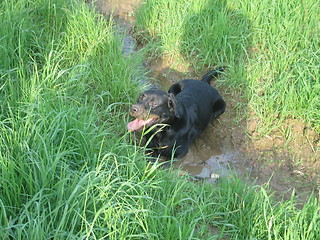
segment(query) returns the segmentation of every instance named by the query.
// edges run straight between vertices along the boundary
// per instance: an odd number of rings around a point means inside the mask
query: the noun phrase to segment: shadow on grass
[[[161,1],[148,1],[138,8],[136,16],[136,31],[139,43],[148,44],[149,54],[158,57],[168,56],[172,58],[175,63],[181,60],[188,63],[197,72],[220,65],[229,66],[228,73],[231,76],[226,79],[230,88],[242,89],[246,89],[248,82],[246,78],[245,67],[248,57],[248,51],[251,47],[251,31],[252,25],[248,17],[238,9],[234,9],[224,1],[206,0],[204,1],[197,0],[193,1],[177,1],[173,2]]]
[[[232,9],[228,7],[226,1],[207,0],[206,5],[202,6],[201,10],[190,14],[185,17],[183,24],[184,33],[182,39],[180,50],[183,55],[190,59],[194,66],[198,65],[201,67],[205,66],[222,65],[226,64],[230,66],[239,65],[244,68],[247,51],[250,45],[250,34],[251,24],[248,18],[240,12]]]

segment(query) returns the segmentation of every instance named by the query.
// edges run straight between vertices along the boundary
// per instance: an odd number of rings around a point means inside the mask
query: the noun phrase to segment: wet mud
[[[318,147],[320,136],[309,129],[302,123],[296,120],[288,120],[287,125],[292,131],[293,143],[288,145],[283,134],[276,132],[272,135],[261,138],[257,133],[259,122],[254,113],[247,109],[243,112],[250,112],[249,116],[245,114],[239,116],[239,110],[235,110],[241,104],[246,107],[246,103],[239,93],[228,91],[213,81],[212,85],[216,86],[227,102],[227,111],[217,119],[213,121],[200,137],[194,143],[185,157],[174,162],[174,168],[178,170],[181,175],[188,175],[196,179],[214,182],[223,177],[228,177],[235,174],[253,184],[268,184],[280,197],[289,198],[293,192],[299,195],[306,193],[306,197],[312,190],[319,191],[319,176],[318,171],[320,168]],[[140,0],[96,0],[95,5],[99,11],[107,16],[112,15],[116,22],[116,29],[125,34],[124,45],[124,54],[129,54],[138,47],[132,34],[134,25],[134,11],[140,5]],[[155,85],[166,91],[172,83],[188,77],[198,79],[203,75],[194,73],[193,69],[187,69],[182,64],[178,66],[168,59],[150,59],[144,63],[149,71],[147,78]],[[295,158],[304,158],[304,165],[295,163]]]

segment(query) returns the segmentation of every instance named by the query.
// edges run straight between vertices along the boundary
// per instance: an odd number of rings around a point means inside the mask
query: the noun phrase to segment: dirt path
[[[319,136],[297,120],[288,120],[287,125],[292,131],[293,142],[288,146],[284,137],[278,132],[273,135],[262,138],[258,138],[256,129],[259,121],[252,112],[248,119],[241,116],[234,110],[239,102],[244,102],[238,94],[219,88],[227,103],[227,110],[218,120],[214,121],[193,145],[186,157],[175,163],[175,168],[182,168],[181,173],[191,175],[197,178],[202,178],[213,182],[221,176],[228,177],[232,172],[257,184],[269,183],[273,190],[289,198],[294,188],[297,195],[314,189],[319,192],[318,170],[320,170],[319,151],[315,151],[314,144],[319,144]],[[113,15],[120,30],[126,32],[124,51],[127,53],[135,49],[134,39],[130,34],[133,28],[135,8],[139,5],[140,0],[98,0],[95,4],[99,11],[106,15]],[[198,78],[191,69],[184,69],[182,65],[173,67],[169,60],[157,59],[146,63],[150,71],[149,78],[156,79],[157,83],[165,90],[174,82],[186,78]],[[292,155],[300,159],[304,157],[304,165],[296,164]]]

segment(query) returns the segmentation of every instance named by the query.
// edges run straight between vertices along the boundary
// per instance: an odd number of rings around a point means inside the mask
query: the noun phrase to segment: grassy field
[[[230,67],[225,84],[233,89],[240,89],[248,101],[250,107],[249,111],[253,112],[260,120],[259,130],[263,136],[269,133],[273,130],[281,128],[285,119],[300,119],[308,124],[308,126],[320,132],[320,54],[319,49],[320,27],[320,2],[315,0],[298,1],[284,0],[277,1],[271,0],[264,0],[257,2],[249,0],[193,0],[178,0],[174,1],[166,0],[149,0],[137,11],[137,27],[149,44],[150,51],[154,54],[170,56],[188,61],[193,68],[201,70],[215,66],[225,65]]]
[[[310,195],[306,203],[296,208],[297,201],[294,197],[286,201],[275,201],[267,187],[249,186],[236,177],[222,179],[217,185],[194,183],[167,171],[162,170],[155,165],[148,165],[142,149],[129,143],[125,125],[128,121],[127,109],[139,90],[138,83],[134,81],[141,73],[137,70],[142,56],[138,54],[131,57],[122,55],[122,37],[113,32],[112,21],[106,21],[104,17],[89,9],[86,4],[78,1],[52,0],[5,0],[0,3],[0,212],[0,239],[173,239],[320,239],[320,211],[319,196]]]

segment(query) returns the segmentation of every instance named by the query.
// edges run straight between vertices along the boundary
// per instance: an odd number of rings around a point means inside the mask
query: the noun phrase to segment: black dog
[[[199,136],[212,120],[216,118],[225,111],[226,103],[216,89],[210,86],[210,80],[224,70],[220,68],[208,72],[203,77],[201,81],[190,79],[183,80],[172,85],[168,91],[168,93],[161,90],[155,89],[148,90],[141,94],[137,104],[132,105],[130,109],[130,115],[137,119],[129,123],[127,127],[129,131],[135,131],[141,129],[147,129],[144,136],[147,147],[153,151],[151,156],[156,157],[160,156],[167,157],[171,157],[173,153],[175,157],[180,158],[187,154],[189,147],[196,137]]]

